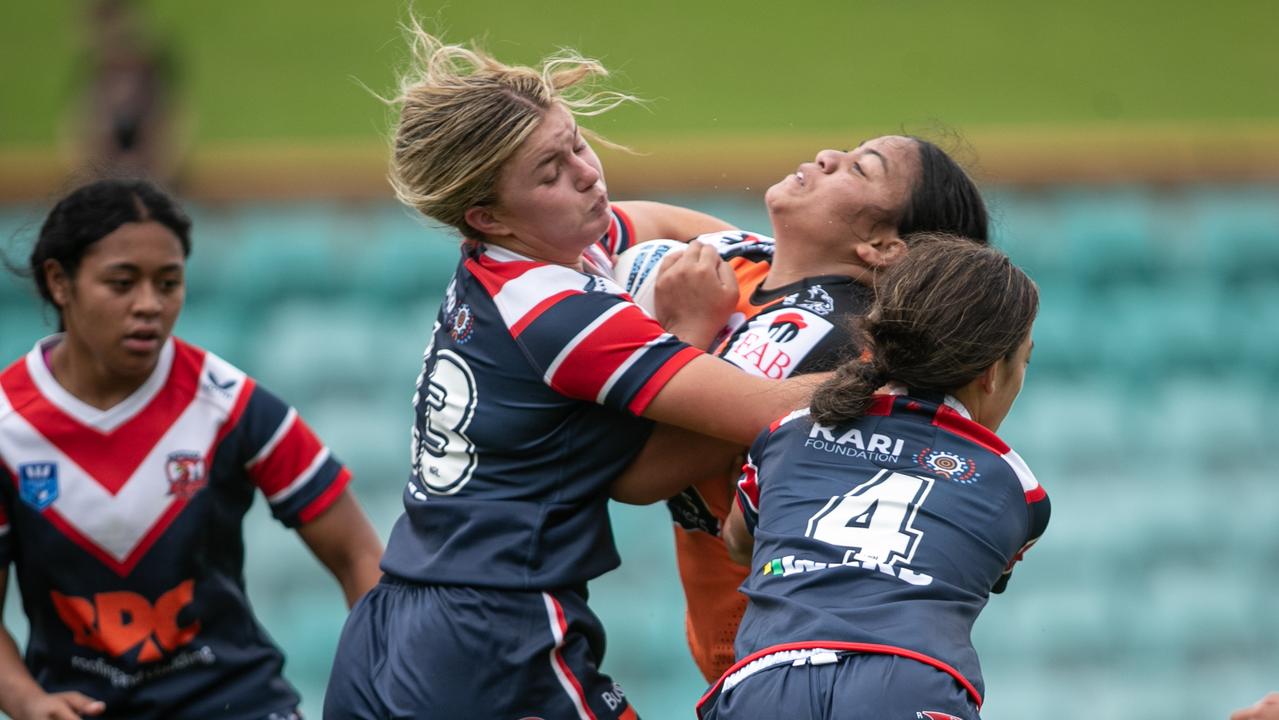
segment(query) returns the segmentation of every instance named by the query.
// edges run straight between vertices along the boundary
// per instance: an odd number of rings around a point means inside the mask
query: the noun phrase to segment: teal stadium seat
[[[453,230],[434,227],[398,205],[377,205],[358,215],[355,220],[361,227],[359,231],[363,241],[354,254],[351,267],[351,281],[361,294],[382,299],[390,306],[427,299],[438,299],[442,294],[459,260],[459,235]]]
[[[219,296],[232,297],[251,305],[274,302],[296,296],[327,298],[346,293],[350,283],[349,268],[356,249],[363,238],[339,235],[337,215],[332,207],[315,204],[282,206],[249,206],[239,210],[224,226],[215,228],[220,241],[226,243],[227,252],[213,286]]]
[[[1273,185],[1201,189],[1187,198],[1187,232],[1194,238],[1200,251],[1199,266],[1205,265],[1232,283],[1250,279],[1279,282],[1279,186]]]
[[[1055,192],[1053,201],[1059,207],[1062,238],[1067,248],[1066,268],[1076,279],[1098,287],[1128,282],[1150,282],[1161,266],[1155,231],[1157,214],[1153,212],[1154,199],[1148,189],[1122,186],[1100,188],[1071,188]]]

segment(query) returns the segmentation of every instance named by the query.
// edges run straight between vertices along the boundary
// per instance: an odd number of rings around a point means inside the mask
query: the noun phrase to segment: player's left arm
[[[298,527],[298,533],[310,550],[341,584],[349,608],[382,577],[379,565],[383,550],[381,542],[360,505],[348,489],[344,489],[333,503],[312,520]]]
[[[634,233],[633,243],[638,243],[656,239],[668,239],[688,241],[702,234],[737,228],[721,219],[692,209],[651,201],[621,201],[612,204],[627,214],[631,221]]]

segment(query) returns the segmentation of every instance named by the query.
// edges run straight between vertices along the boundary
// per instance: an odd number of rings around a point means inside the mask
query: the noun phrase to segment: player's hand
[[[23,705],[15,716],[15,720],[78,720],[82,717],[90,717],[102,714],[106,708],[104,703],[74,691],[51,693],[40,693]]]
[[[705,349],[721,330],[738,303],[739,290],[736,278],[730,266],[722,260],[714,246],[692,241],[684,251],[667,255],[663,260],[654,290],[654,302],[656,318],[663,327],[687,343]]]
[[[1230,715],[1230,720],[1279,720],[1279,692],[1271,692],[1252,706],[1238,710]]]

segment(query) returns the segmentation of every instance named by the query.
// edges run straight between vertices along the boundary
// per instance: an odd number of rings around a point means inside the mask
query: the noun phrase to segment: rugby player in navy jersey
[[[750,374],[774,380],[831,370],[858,350],[849,328],[869,308],[875,274],[897,262],[907,252],[903,239],[917,232],[947,232],[985,244],[988,235],[987,214],[980,192],[961,167],[940,148],[917,137],[887,136],[870,139],[851,151],[824,150],[768,190],[764,196],[775,238],[741,231],[717,232],[698,239],[713,244],[734,271],[741,295],[730,321],[731,332],[712,351]],[[733,643],[747,600],[738,590],[747,572],[730,559],[719,532],[730,508],[737,467],[702,477],[691,476],[689,459],[735,454],[739,451],[689,439],[688,433],[667,426],[658,429],[635,466],[651,470],[643,477],[630,470],[614,485],[614,498],[635,504],[666,500],[673,519],[679,572],[686,599],[686,636],[693,657],[708,682],[714,682],[734,661]],[[704,341],[683,328],[668,324],[666,328],[692,344]],[[673,303],[670,297],[658,295],[659,306]]]
[[[9,564],[14,564],[30,629],[24,661],[9,631],[0,631],[0,710],[17,720],[69,720],[76,717],[285,719],[297,717],[298,694],[282,676],[284,657],[254,617],[242,580],[245,551],[241,523],[259,490],[277,519],[294,530],[340,583],[349,606],[377,581],[381,543],[348,488],[351,476],[294,411],[231,364],[170,334],[183,304],[191,223],[172,199],[144,181],[103,180],[73,191],[50,211],[31,255],[30,268],[42,298],[57,310],[62,332],[38,341],[30,352],[0,373],[0,602],[6,590]]]
[[[1004,591],[1013,567],[1048,525],[1049,504],[1044,491],[1022,459],[995,434],[1020,391],[1031,352],[1031,330],[1038,307],[1037,287],[1000,252],[959,239],[935,237],[923,241],[877,284],[878,296],[865,324],[869,355],[848,363],[814,393],[811,408],[790,413],[761,434],[751,448],[725,532],[729,551],[751,569],[743,590],[750,600],[737,637],[737,660],[698,704],[701,718],[978,718],[984,686],[969,632],[991,593]]]
[[[418,68],[401,86],[391,175],[400,200],[462,235],[461,258],[445,295],[419,378],[405,512],[394,525],[383,564],[386,578],[357,604],[343,631],[325,702],[325,717],[635,718],[621,687],[601,671],[604,632],[587,603],[586,583],[619,564],[607,515],[608,486],[637,453],[657,419],[744,445],[775,415],[802,405],[816,383],[803,379],[780,383],[753,377],[675,338],[637,306],[611,278],[611,255],[620,249],[612,231],[625,214],[638,234],[692,237],[688,229],[665,229],[649,215],[664,205],[628,206],[621,215],[609,202],[600,163],[574,117],[605,109],[622,99],[614,94],[589,94],[581,82],[603,71],[596,62],[562,55],[538,69],[508,66],[481,52],[445,44],[414,27]],[[710,245],[694,244],[666,273],[685,282],[693,323],[721,328],[739,296],[734,275]]]

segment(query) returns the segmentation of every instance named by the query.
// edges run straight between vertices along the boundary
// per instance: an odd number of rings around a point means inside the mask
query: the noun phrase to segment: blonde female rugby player
[[[504,64],[481,52],[448,45],[414,27],[412,33],[418,68],[401,86],[392,160],[392,181],[401,200],[426,216],[457,229],[463,239],[457,270],[444,298],[417,387],[411,476],[404,493],[405,512],[394,526],[382,567],[387,577],[355,608],[344,629],[326,698],[325,715],[332,718],[449,717],[635,718],[621,688],[599,670],[604,648],[604,631],[586,603],[586,583],[619,564],[606,511],[609,485],[636,454],[656,419],[744,445],[771,419],[806,402],[809,381],[776,383],[747,375],[666,333],[609,279],[610,255],[643,236],[695,236],[708,220],[656,205],[616,206],[609,202],[601,164],[576,121],[624,101],[619,94],[591,93],[585,83],[604,72],[599,63],[572,55],[552,58],[537,69]],[[665,273],[687,281],[683,303],[718,328],[736,303],[738,286],[711,246],[693,245]]]

